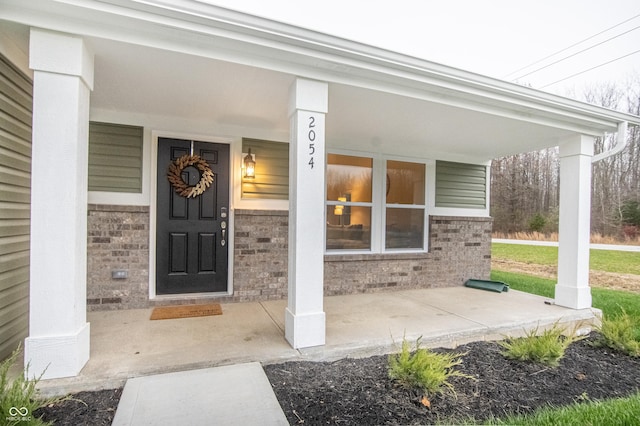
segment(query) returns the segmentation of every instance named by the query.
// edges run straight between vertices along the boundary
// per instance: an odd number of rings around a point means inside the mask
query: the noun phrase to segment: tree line
[[[491,168],[491,214],[494,219],[494,232],[506,233],[525,232],[553,233],[558,231],[559,193],[559,162],[558,147],[494,159]],[[635,127],[630,126],[627,132],[628,144],[621,153],[592,164],[592,185],[591,232],[602,235],[630,239],[640,237],[640,131]],[[640,75],[636,75],[624,84],[602,84],[588,89],[576,98],[611,109],[623,111],[640,116]],[[595,138],[595,154],[611,149],[616,143],[616,134]]]

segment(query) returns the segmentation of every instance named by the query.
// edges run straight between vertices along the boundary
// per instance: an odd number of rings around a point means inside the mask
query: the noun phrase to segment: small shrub
[[[44,402],[36,398],[36,386],[40,377],[30,380],[26,379],[28,376],[28,366],[25,370],[24,374],[19,375],[15,380],[10,381],[9,376],[9,370],[15,363],[20,352],[19,346],[10,357],[0,363],[0,423],[4,425],[17,425],[21,424],[38,425],[48,425],[51,424],[33,416],[34,410],[52,401]]]
[[[564,356],[566,349],[570,344],[579,339],[574,331],[567,336],[563,335],[565,330],[556,323],[554,326],[544,331],[538,335],[539,330],[539,326],[532,330],[525,333],[525,337],[509,339],[498,343],[503,347],[503,354],[506,358],[515,360],[536,362],[549,366],[554,367],[558,365],[561,358]]]
[[[640,331],[635,323],[633,318],[622,308],[622,313],[616,316],[602,318],[601,325],[597,328],[601,336],[595,343],[599,345],[608,347],[634,357],[640,357]]]
[[[417,341],[413,353],[408,341],[404,338],[400,352],[389,356],[389,377],[400,382],[404,387],[420,389],[424,395],[433,395],[437,393],[441,393],[446,389],[455,394],[454,386],[448,381],[451,377],[460,377],[473,378],[456,370],[456,366],[462,363],[460,357],[465,354],[445,353],[436,353],[420,347],[420,337]]]
[[[541,233],[544,229],[547,224],[547,221],[544,216],[543,216],[539,213],[538,213],[532,217],[529,221],[528,225],[529,229],[530,230],[528,231]]]
[[[626,200],[621,207],[621,217],[623,224],[628,225],[636,226],[640,226],[640,201],[632,200]]]

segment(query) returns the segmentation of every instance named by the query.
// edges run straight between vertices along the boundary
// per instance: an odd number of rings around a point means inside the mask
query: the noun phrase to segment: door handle
[[[224,246],[226,245],[226,228],[227,224],[226,221],[222,221],[221,224],[221,234],[222,236],[221,241],[221,245]]]

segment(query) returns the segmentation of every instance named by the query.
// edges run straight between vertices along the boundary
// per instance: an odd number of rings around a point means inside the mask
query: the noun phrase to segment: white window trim
[[[454,208],[446,207],[435,207],[435,187],[436,175],[435,160],[432,160],[432,166],[427,168],[427,184],[428,188],[427,195],[427,202],[429,214],[432,216],[468,217],[490,217],[490,187],[491,183],[490,170],[491,162],[479,163],[487,168],[485,186],[486,190],[485,209]]]
[[[119,192],[95,191],[88,191],[88,204],[118,205],[137,206],[150,206],[150,174],[147,172],[150,170],[151,144],[152,137],[151,132],[147,129],[143,127],[142,160],[141,169],[142,177],[141,186],[141,193]]]
[[[381,244],[379,253],[387,254],[394,253],[424,253],[428,252],[429,246],[429,211],[427,194],[431,191],[428,170],[435,167],[435,161],[412,157],[381,155],[381,165],[380,178],[382,181],[379,189],[382,202],[381,214],[381,227],[380,232]],[[408,204],[386,203],[386,185],[387,163],[390,160],[420,164],[424,164],[425,168],[425,200],[424,204]],[[423,222],[423,241],[422,248],[386,248],[386,214],[387,208],[397,208],[420,209],[424,209]]]
[[[359,151],[332,149],[327,149],[327,158],[325,162],[328,166],[328,155],[332,154],[372,158],[372,203],[362,202],[352,202],[347,204],[351,206],[371,206],[371,249],[351,250],[326,249],[326,238],[325,241],[325,254],[330,255],[367,254],[395,254],[408,253],[412,254],[429,252],[429,231],[428,220],[430,213],[429,194],[435,191],[435,182],[431,182],[435,177],[435,160],[406,157]],[[425,205],[386,204],[386,164],[388,160],[425,164],[426,173],[425,178]],[[386,219],[386,210],[388,206],[392,208],[417,208],[424,209],[423,238],[423,248],[385,249]],[[326,187],[325,183],[325,206],[340,204],[333,200],[327,200]],[[434,169],[433,177],[429,173],[430,169]],[[326,222],[326,207],[325,209],[325,224]]]
[[[234,204],[236,209],[256,210],[276,210],[289,211],[289,200],[260,198],[254,199],[247,199],[242,197],[242,164],[243,160],[242,143],[242,138],[238,138],[231,147],[231,160],[234,166],[233,179],[233,194]]]

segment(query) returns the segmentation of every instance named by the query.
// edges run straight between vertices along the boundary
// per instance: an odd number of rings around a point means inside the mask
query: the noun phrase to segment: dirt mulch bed
[[[502,356],[496,342],[476,342],[458,347],[455,352],[466,352],[459,370],[477,379],[452,378],[457,395],[445,394],[431,398],[430,409],[421,403],[421,394],[398,386],[387,377],[387,355],[358,359],[344,359],[328,363],[306,362],[291,362],[265,366],[265,370],[283,410],[291,424],[319,425],[324,424],[334,425],[432,424],[440,419],[452,421],[472,417],[480,421],[493,416],[502,417],[507,413],[528,413],[546,405],[560,406],[578,402],[626,396],[640,390],[640,359],[619,354],[604,348],[592,347],[595,333],[587,339],[573,343],[557,368],[548,368],[538,364],[509,361]],[[73,399],[41,409],[35,413],[59,425],[111,425],[122,389],[95,392],[85,392],[73,395]]]
[[[54,422],[54,425],[71,426],[107,426],[111,425],[122,393],[122,388],[106,390],[88,392],[82,392],[71,395],[60,402],[43,407],[34,411],[34,418],[42,417],[44,421]]]
[[[594,287],[606,288],[616,290],[620,290],[632,292],[640,294],[640,275],[630,274],[623,274],[594,270],[590,270],[589,284]],[[492,259],[492,270],[496,270],[537,276],[542,278],[553,279],[557,278],[557,266],[535,264],[515,261],[504,259]]]
[[[422,394],[398,386],[387,378],[387,356],[379,356],[363,359],[344,359],[331,363],[295,362],[266,366],[265,370],[289,422],[293,424],[320,425],[348,424],[355,425],[414,424],[432,424],[438,421],[456,422],[472,417],[479,421],[492,417],[503,417],[508,413],[529,413],[538,408],[550,405],[559,406],[580,402],[625,396],[640,390],[640,359],[614,353],[607,349],[595,348],[590,345],[591,340],[583,340],[572,345],[558,367],[550,368],[537,364],[505,360],[496,342],[476,342],[458,347],[454,352],[466,352],[460,370],[478,380],[455,378],[451,380],[457,395],[445,394],[430,399],[430,409],[421,403]]]

